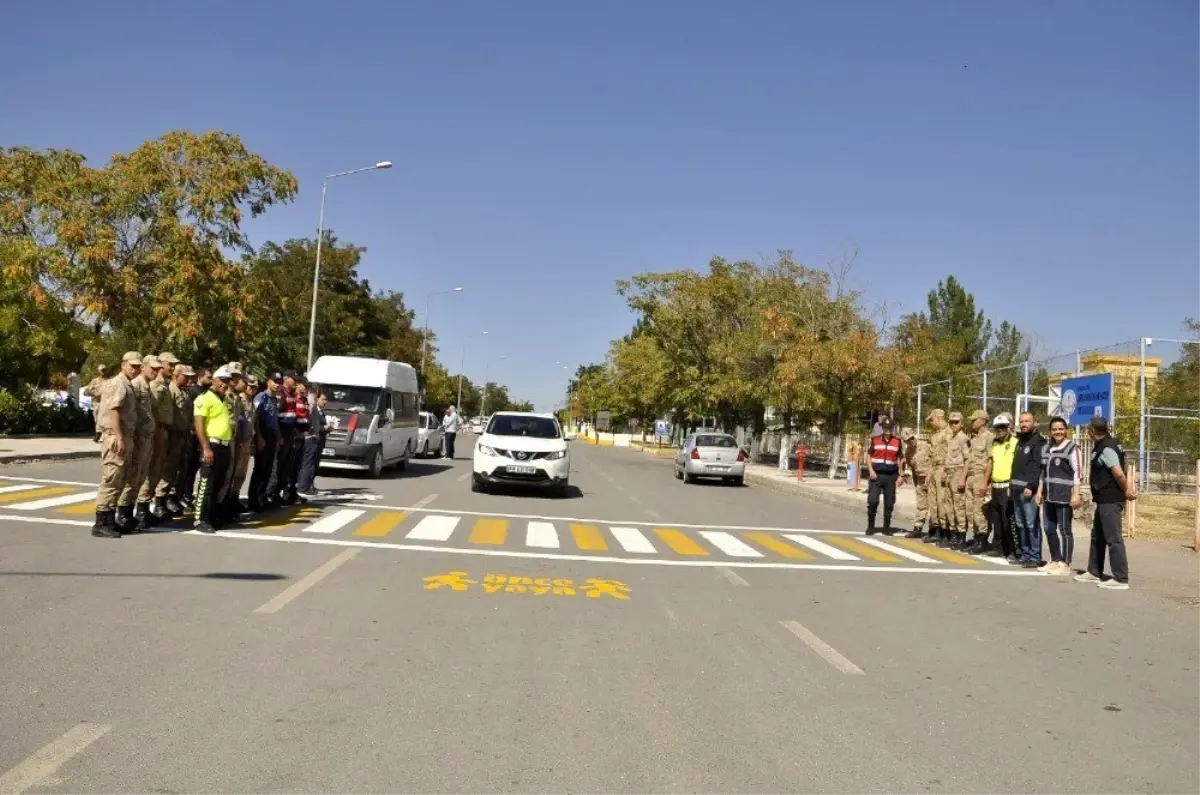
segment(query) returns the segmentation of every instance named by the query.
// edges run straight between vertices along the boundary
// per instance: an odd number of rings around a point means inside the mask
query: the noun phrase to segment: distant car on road
[[[431,456],[440,457],[443,452],[445,434],[441,422],[437,416],[429,412],[421,411],[419,415],[417,456],[426,457]]]
[[[676,454],[674,468],[676,478],[690,484],[699,478],[719,479],[740,486],[744,484],[745,454],[734,437],[728,434],[708,432],[698,432],[688,436]]]
[[[565,495],[569,484],[570,462],[566,439],[558,422],[552,415],[527,412],[497,412],[491,416],[474,449],[473,464],[472,492],[487,492],[491,486],[519,485],[546,488],[561,497]]]

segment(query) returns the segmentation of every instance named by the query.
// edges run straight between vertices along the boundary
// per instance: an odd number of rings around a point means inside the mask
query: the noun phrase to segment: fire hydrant
[[[807,447],[802,444],[798,444],[795,451],[797,462],[797,480],[803,480],[804,478],[805,465],[808,452]]]

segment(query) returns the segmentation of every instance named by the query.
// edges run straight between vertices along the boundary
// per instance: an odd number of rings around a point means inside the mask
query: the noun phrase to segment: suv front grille
[[[500,455],[513,460],[522,462],[527,461],[533,461],[540,460],[548,454],[544,452],[535,452],[515,451],[498,448],[492,448]]]

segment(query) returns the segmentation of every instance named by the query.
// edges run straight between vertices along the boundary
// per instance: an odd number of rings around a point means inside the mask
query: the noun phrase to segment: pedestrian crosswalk
[[[247,520],[227,530],[238,534],[295,538],[313,543],[344,543],[461,551],[492,550],[483,554],[563,555],[576,559],[693,561],[692,565],[820,565],[915,567],[942,570],[985,570],[1004,561],[961,553],[905,538],[857,535],[833,530],[704,526],[486,514],[425,508],[393,508],[359,504],[316,503],[285,508]],[[40,483],[10,483],[0,480],[0,522],[6,512],[14,520],[19,513],[35,521],[34,512],[49,517],[59,514],[82,520],[93,511],[97,491],[75,486]],[[51,524],[81,524],[56,518]]]

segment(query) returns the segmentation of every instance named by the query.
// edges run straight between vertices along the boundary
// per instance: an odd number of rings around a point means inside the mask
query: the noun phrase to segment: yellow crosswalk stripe
[[[476,521],[468,538],[469,543],[487,545],[504,545],[509,523],[507,519],[491,518],[481,518]]]
[[[57,509],[58,513],[73,515],[87,515],[96,512],[96,503],[93,501],[88,501],[83,503],[79,503],[61,507]]]
[[[28,490],[24,490],[10,493],[0,494],[0,503],[20,502],[31,501],[42,498],[50,497],[79,491],[78,487],[66,486],[57,486]]]
[[[824,540],[847,551],[860,556],[882,562],[896,563],[902,561],[900,557],[879,549],[859,542],[849,538],[834,536],[822,536]]]
[[[796,546],[788,544],[781,539],[763,532],[746,533],[746,537],[763,547],[784,557],[795,559],[813,559],[812,555]]]
[[[608,546],[599,529],[595,525],[570,523],[569,528],[577,546],[580,550],[595,551],[606,551]]]
[[[392,511],[381,511],[374,516],[354,531],[353,535],[359,536],[380,537],[388,535],[393,529],[407,518],[408,514],[404,512]]]
[[[708,556],[710,553],[684,532],[675,529],[663,528],[655,528],[655,534],[677,554],[696,556]]]
[[[974,558],[913,539],[892,539],[892,543],[899,544],[922,554],[949,562],[961,565],[979,565],[980,561]]]

